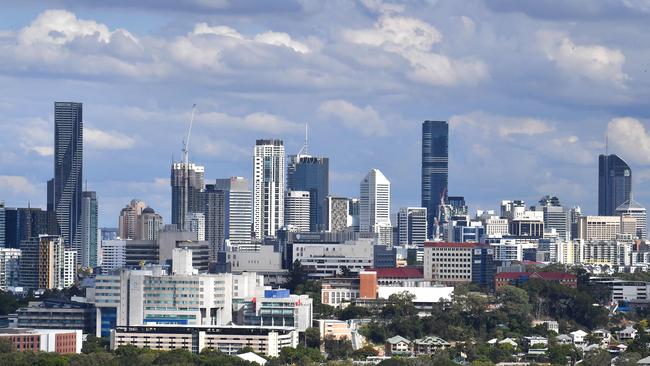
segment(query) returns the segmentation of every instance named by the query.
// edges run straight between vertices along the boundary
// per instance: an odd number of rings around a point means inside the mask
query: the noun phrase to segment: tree
[[[625,352],[617,357],[616,362],[613,364],[616,366],[636,366],[638,361],[642,358],[640,354],[639,353],[631,352]]]
[[[342,320],[346,320],[355,319],[366,317],[370,315],[370,311],[366,308],[354,305],[350,305],[338,312],[338,319]]]
[[[300,285],[307,281],[307,272],[306,272],[298,259],[296,259],[292,264],[289,270],[288,275],[288,281],[285,286],[292,292]]]
[[[608,351],[601,349],[595,350],[597,351],[590,352],[586,354],[583,360],[583,365],[588,366],[595,366],[610,365],[611,361],[611,357]]]
[[[344,337],[340,339],[336,339],[333,335],[329,334],[324,338],[323,345],[324,349],[328,356],[328,360],[341,360],[348,359],[353,352],[352,345],[351,341]]]
[[[320,336],[320,332],[319,328],[311,327],[306,329],[305,334],[305,342],[307,347],[316,348],[320,349],[321,341]]]
[[[98,338],[94,335],[90,334],[85,342],[83,342],[82,349],[82,353],[87,354],[101,352],[105,352],[108,348],[106,342],[100,338]]]
[[[358,360],[364,360],[372,356],[377,356],[378,354],[377,350],[373,347],[371,345],[367,345],[357,350],[353,351],[352,355],[353,359]]]
[[[6,338],[0,338],[0,353],[10,353],[15,351],[15,347],[13,343],[10,339]]]

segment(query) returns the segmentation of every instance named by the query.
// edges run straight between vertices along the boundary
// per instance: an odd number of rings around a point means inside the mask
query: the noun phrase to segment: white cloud
[[[382,0],[360,0],[361,4],[362,4],[368,9],[374,12],[383,14],[392,13],[400,13],[405,10],[405,6],[400,4],[392,3],[388,3]]]
[[[84,134],[84,146],[91,149],[102,150],[124,150],[133,148],[136,143],[135,139],[119,132],[113,131],[105,131],[93,128],[85,127],[83,132]]]
[[[0,133],[10,137],[13,142],[14,140],[24,152],[32,152],[44,157],[53,155],[53,128],[51,123],[44,119],[40,118],[25,118],[14,121],[3,126],[0,123]]]
[[[562,33],[550,31],[540,31],[537,35],[541,46],[548,59],[553,62],[566,73],[572,75],[579,75],[591,80],[599,82],[608,82],[623,88],[625,81],[629,79],[628,75],[623,72],[623,65],[625,62],[625,56],[620,50],[609,48],[599,45],[578,45],[570,38],[566,35]]]
[[[329,100],[320,105],[318,112],[322,118],[330,118],[340,123],[345,127],[351,130],[355,130],[366,136],[384,136],[388,134],[388,126],[387,122],[383,120],[377,111],[372,106],[359,107],[345,100]]]
[[[229,37],[244,42],[256,42],[264,44],[289,48],[298,53],[304,54],[311,52],[308,46],[291,38],[289,34],[282,32],[277,32],[269,31],[255,35],[253,38],[247,38],[231,27],[225,26],[210,26],[205,23],[198,23],[195,27],[192,33],[194,35],[213,35]]]
[[[14,194],[35,194],[37,191],[36,186],[31,183],[28,179],[22,176],[18,176],[0,175],[0,191],[6,192],[10,192]]]
[[[466,59],[453,59],[441,54],[430,51],[433,45],[442,41],[442,35],[435,27],[421,20],[415,18],[399,16],[381,16],[372,29],[348,30],[343,31],[343,36],[346,41],[355,44],[381,48],[383,50],[400,56],[410,63],[411,69],[406,75],[414,81],[434,85],[450,86],[460,84],[475,84],[489,76],[487,66],[481,61]]]
[[[608,124],[607,129],[607,134],[610,147],[610,151],[621,155],[624,160],[635,162],[642,164],[650,164],[650,135],[642,122],[637,119],[629,117],[613,118]]]
[[[201,136],[200,138],[195,141],[194,145],[196,152],[206,156],[233,161],[244,160],[248,158],[252,158],[252,151],[250,147],[244,147],[230,141],[224,140],[216,140]]]
[[[473,112],[468,114],[452,116],[449,121],[451,128],[459,130],[467,129],[473,133],[480,131],[485,135],[495,135],[499,137],[507,139],[513,136],[522,135],[531,136],[538,135],[550,132],[555,129],[552,124],[546,121],[529,117],[510,117],[493,115],[480,112]]]

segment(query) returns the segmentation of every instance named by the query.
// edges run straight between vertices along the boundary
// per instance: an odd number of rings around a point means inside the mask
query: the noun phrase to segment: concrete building
[[[127,240],[145,240],[137,237],[137,217],[141,215],[146,206],[145,202],[137,199],[134,199],[122,209],[118,221],[118,237]]]
[[[188,213],[198,213],[202,212],[200,197],[200,193],[204,188],[204,181],[205,167],[191,163],[178,162],[172,164],[170,184],[171,182],[172,208],[171,213],[172,217],[171,222],[180,229],[185,228],[185,220]]]
[[[299,332],[303,332],[308,328],[312,326],[313,320],[313,300],[307,295],[291,295],[288,290],[280,289],[275,290],[265,290],[263,296],[259,297],[234,300],[233,307],[234,318],[233,322],[238,325],[255,326],[263,327],[269,326],[295,327]]]
[[[305,145],[299,154],[289,156],[289,161],[287,171],[287,189],[291,191],[304,191],[309,192],[310,204],[310,225],[309,229],[303,231],[318,231],[325,230],[325,223],[326,199],[329,195],[329,159],[326,157],[319,157],[308,155],[306,150],[307,146]]]
[[[93,268],[97,266],[97,255],[99,238],[98,237],[98,204],[96,192],[92,191],[82,191],[82,197],[81,220],[81,266]]]
[[[477,218],[482,222],[484,230],[484,234],[486,237],[498,235],[509,235],[509,223],[507,218],[502,218],[494,214],[494,211],[477,211]]]
[[[398,220],[399,240],[398,245],[411,245],[422,246],[428,237],[427,226],[427,209],[422,207],[405,207],[400,209],[398,216]]]
[[[337,307],[353,302],[360,297],[360,281],[359,277],[348,278],[336,277],[329,278],[323,278],[321,288],[321,303],[327,305]]]
[[[238,275],[228,274],[187,274],[177,268],[178,274],[166,275],[159,266],[144,270],[123,270],[118,274],[97,276],[95,287],[90,296],[97,308],[97,336],[108,336],[110,329],[120,326],[174,324],[179,326],[188,325],[226,325],[232,321],[232,308],[233,298],[261,297],[263,289],[263,277],[253,273],[246,273]]]
[[[241,251],[234,248],[225,252],[219,253],[218,264],[222,265],[217,272],[239,274],[245,272],[254,272],[264,276],[265,285],[277,285],[285,283],[288,270],[284,269],[283,264],[283,254],[276,245],[261,245],[258,250],[253,251],[245,250]]]
[[[332,232],[340,232],[345,230],[352,224],[349,212],[349,199],[345,197],[338,197],[328,196],[326,200],[325,222],[326,226],[324,230]]]
[[[101,266],[103,271],[110,271],[124,267],[126,264],[126,241],[117,239],[118,240],[102,240],[100,250],[100,261],[99,265]]]
[[[0,339],[7,339],[12,342],[15,350],[19,352],[24,352],[28,351],[35,352],[55,352],[62,355],[69,354],[76,354],[81,353],[82,343],[82,330],[68,330],[38,329],[12,328],[10,329],[4,329],[0,330]]]
[[[256,141],[254,152],[253,181],[253,229],[256,238],[262,238],[270,236],[275,236],[277,230],[284,226],[285,172],[285,150],[282,140],[273,139],[269,140],[262,139]]]
[[[310,232],[310,191],[287,191],[285,199],[285,225],[295,227],[297,231]]]
[[[343,242],[315,243],[294,243],[289,246],[292,253],[292,260],[299,260],[301,264],[309,274],[309,276],[318,278],[334,276],[341,273],[344,267],[353,272],[358,272],[366,268],[374,266],[374,253],[373,248],[374,244],[374,240],[370,239],[359,239],[355,240],[348,240]]]
[[[609,241],[593,241],[585,242],[583,248],[583,264],[593,264],[615,266],[628,266],[632,264],[632,243],[612,240],[611,240]]]
[[[20,264],[20,282],[22,286],[31,289],[61,289],[69,287],[74,284],[76,277],[76,252],[71,250],[66,250],[62,237],[58,236],[41,235],[37,238],[33,238],[23,242],[23,247]]]
[[[136,223],[135,240],[157,240],[159,236],[159,233],[163,227],[164,224],[162,216],[157,213],[150,207],[145,207],[141,212],[141,214],[136,216]]]
[[[595,241],[604,241],[615,240],[617,235],[621,232],[621,217],[615,216],[583,216],[578,219],[578,225],[579,239],[586,241],[584,242]]]
[[[185,218],[185,227],[184,231],[187,231],[193,233],[193,240],[200,241],[205,241],[205,217],[203,213],[199,212],[193,212],[187,214]]]
[[[439,283],[453,285],[465,283],[475,283],[481,286],[492,287],[494,275],[496,271],[494,261],[494,251],[490,246],[473,243],[458,243],[426,242],[424,252],[424,279]]]
[[[538,206],[534,207],[534,210],[543,212],[544,229],[547,230],[552,228],[555,229],[561,239],[566,240],[570,239],[571,230],[570,217],[568,210],[560,204],[558,197],[546,195],[540,199]]]
[[[15,287],[20,285],[20,263],[21,251],[20,249],[4,248],[0,248],[0,290],[6,291],[8,287]]]
[[[5,224],[5,202],[1,200],[0,201],[0,248],[4,248],[6,247]]]
[[[377,169],[372,169],[364,178],[360,184],[359,217],[359,227],[361,232],[373,232],[379,235],[379,244],[392,245],[392,227],[390,219],[390,183],[386,177]]]
[[[61,299],[49,299],[41,301],[30,301],[27,307],[20,308],[16,311],[18,328],[57,329],[77,329],[82,331],[86,334],[94,334],[96,325],[96,312],[95,308],[92,304]]]
[[[644,207],[637,202],[631,199],[616,208],[615,213],[623,217],[631,217],[636,219],[636,230],[634,236],[642,240],[647,239],[647,215],[645,207]]]
[[[294,348],[298,346],[298,332],[292,327],[227,326],[158,326],[120,326],[110,332],[110,346],[113,350],[120,346],[131,345],[141,348],[146,347],[155,350],[161,350],[184,349],[196,354],[205,348],[214,349],[226,354],[235,355],[243,348],[250,347],[257,353],[276,358],[282,348]]]
[[[216,180],[215,189],[223,192],[224,196],[224,208],[223,213],[224,217],[223,232],[224,242],[228,241],[229,245],[235,247],[242,245],[247,245],[251,240],[252,210],[252,196],[247,179],[243,177],[231,177]],[[220,245],[220,250],[224,249]]]

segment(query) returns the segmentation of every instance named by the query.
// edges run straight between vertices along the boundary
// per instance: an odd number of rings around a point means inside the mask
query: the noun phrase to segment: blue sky
[[[450,195],[465,195],[472,209],[496,209],[501,199],[523,199],[532,204],[544,194],[557,194],[565,205],[580,205],[587,214],[597,211],[597,155],[605,150],[605,135],[609,135],[609,151],[621,155],[633,168],[635,198],[643,204],[650,202],[650,133],[648,129],[650,86],[650,0],[564,1],[417,1],[391,2],[379,0],[345,1],[121,0],[109,2],[97,1],[4,1],[0,18],[0,197],[9,206],[45,206],[45,183],[52,175],[53,101],[84,102],[85,135],[84,178],[100,198],[100,225],[115,227],[120,208],[133,198],[141,198],[169,220],[169,173],[171,158],[181,156],[181,143],[193,102],[200,106],[190,147],[192,161],[206,166],[206,179],[238,175],[250,177],[255,138],[283,138],[289,154],[300,150],[304,122],[310,123],[310,152],[331,157],[331,193],[356,197],[360,180],[371,168],[379,168],[392,182],[392,212],[403,206],[419,204],[420,126],[423,119],[450,120]]]

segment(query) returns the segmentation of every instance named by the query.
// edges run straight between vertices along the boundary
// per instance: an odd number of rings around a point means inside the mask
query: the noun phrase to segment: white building
[[[224,191],[226,195],[225,199],[226,203],[225,212],[225,238],[231,246],[237,247],[241,244],[245,244],[250,243],[251,239],[252,209],[252,197],[247,178],[236,176],[228,178],[216,180],[216,189]]]
[[[186,224],[185,230],[190,232],[195,233],[194,239],[198,241],[205,241],[205,217],[203,213],[191,212],[186,215],[185,220],[185,226]]]
[[[371,239],[358,239],[356,240],[350,240],[343,243],[293,243],[292,248],[293,260],[299,260],[302,266],[309,272],[310,276],[317,277],[327,277],[334,276],[341,273],[342,269],[346,268],[354,272],[358,272],[373,266],[374,262],[373,250],[375,242]]]
[[[284,225],[285,174],[285,152],[283,141],[278,139],[266,140],[256,140],[256,145],[254,150],[253,207],[253,225],[255,236],[259,238],[276,235],[276,231]]]
[[[384,241],[380,241],[380,244],[384,244],[388,245],[392,244],[392,228],[390,220],[390,183],[386,177],[377,169],[372,169],[364,178],[360,184],[359,219],[360,232],[378,232]],[[384,232],[390,229],[390,236]],[[390,239],[390,243],[385,241]]]
[[[285,225],[289,226],[293,226],[299,231],[306,232],[310,231],[310,191],[287,191],[285,199]]]
[[[502,239],[497,242],[491,242],[490,245],[494,250],[494,260],[505,261],[518,261],[520,262],[524,260],[524,253],[528,250],[534,251],[538,248],[538,244],[536,240],[518,239]]]
[[[421,245],[428,239],[427,226],[427,209],[423,207],[404,207],[399,210],[398,217],[399,245]]]
[[[0,248],[0,290],[6,291],[8,287],[12,287],[19,286],[19,266],[21,254],[21,249],[5,248]]]
[[[578,219],[578,230],[579,238],[587,242],[592,241],[602,241],[615,240],[617,234],[621,233],[621,218],[617,216],[583,216]]]
[[[117,240],[102,240],[100,247],[100,260],[99,264],[103,270],[109,271],[124,267],[126,263],[126,240],[115,239]]]
[[[636,237],[642,240],[647,239],[647,216],[646,209],[637,202],[631,199],[616,208],[616,214],[620,215],[624,217],[632,217],[636,219]]]

